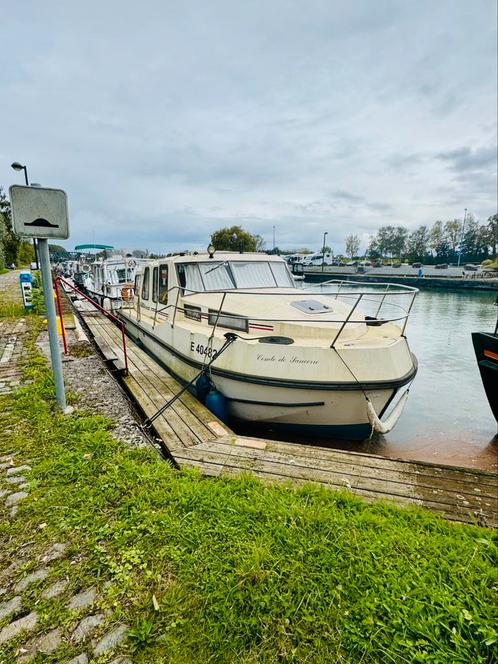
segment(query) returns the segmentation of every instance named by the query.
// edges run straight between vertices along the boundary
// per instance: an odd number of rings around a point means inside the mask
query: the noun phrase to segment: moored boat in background
[[[497,313],[497,320],[494,332],[472,332],[472,338],[473,344],[481,377],[486,395],[491,409],[496,420],[498,423],[498,311]],[[498,295],[495,304],[498,307]]]

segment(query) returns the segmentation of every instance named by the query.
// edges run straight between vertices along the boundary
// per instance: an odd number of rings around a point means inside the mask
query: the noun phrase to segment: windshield
[[[262,261],[229,261],[221,262],[211,261],[207,263],[182,263],[177,266],[180,285],[187,290],[194,291],[204,291],[231,290],[237,288],[294,288],[295,284],[287,268],[285,263]]]

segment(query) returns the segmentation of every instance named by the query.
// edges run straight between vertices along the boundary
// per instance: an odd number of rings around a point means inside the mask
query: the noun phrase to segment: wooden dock
[[[498,527],[497,475],[493,473],[420,462],[391,459],[369,454],[241,436],[232,431],[189,393],[185,394],[154,421],[154,427],[175,463],[180,467],[195,467],[208,476],[230,476],[248,472],[264,480],[304,483],[314,482],[332,489],[345,489],[367,501],[390,500],[399,505],[417,504],[454,521],[469,522]],[[150,417],[182,388],[179,383],[147,353],[127,337],[128,375],[122,377],[125,386],[146,417]],[[83,303],[79,311],[106,360],[120,371],[124,366],[121,332],[113,322],[88,303]]]

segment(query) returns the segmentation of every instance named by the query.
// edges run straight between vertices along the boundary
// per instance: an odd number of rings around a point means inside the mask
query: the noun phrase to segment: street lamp
[[[29,186],[29,182],[28,178],[27,167],[23,165],[18,162],[14,162],[11,164],[11,168],[16,171],[24,171],[24,175],[25,181],[26,186]],[[33,244],[34,256],[36,264],[36,269],[39,269],[38,256],[37,248],[36,243],[36,239],[34,238],[32,239]]]
[[[23,170],[24,172],[25,182],[26,186],[29,186],[29,182],[28,177],[27,170],[26,166],[21,164],[18,162],[14,162],[11,164],[11,168],[17,171],[19,171]]]
[[[324,232],[323,239],[322,258],[322,272],[324,271],[325,259],[325,247],[326,237],[328,234],[328,232]]]

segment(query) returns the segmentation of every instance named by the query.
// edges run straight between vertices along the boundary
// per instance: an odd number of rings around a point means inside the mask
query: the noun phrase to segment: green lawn
[[[403,662],[472,663],[496,661],[496,611],[493,594],[496,583],[496,535],[489,529],[451,524],[419,509],[400,509],[382,504],[368,505],[346,493],[338,493],[311,485],[299,488],[265,484],[246,475],[237,479],[207,479],[196,473],[176,471],[149,450],[131,451],[110,436],[105,419],[82,411],[66,418],[57,413],[49,373],[31,342],[27,371],[35,383],[0,399],[2,436],[0,454],[17,450],[22,458],[31,459],[33,481],[30,496],[13,522],[3,520],[0,526],[1,553],[6,562],[27,539],[41,552],[51,541],[68,541],[81,555],[81,564],[70,571],[86,584],[113,582],[104,592],[106,604],[117,618],[132,626],[130,641],[134,662],[215,663],[348,662]],[[48,629],[70,619],[56,603],[37,604],[42,627]]]

